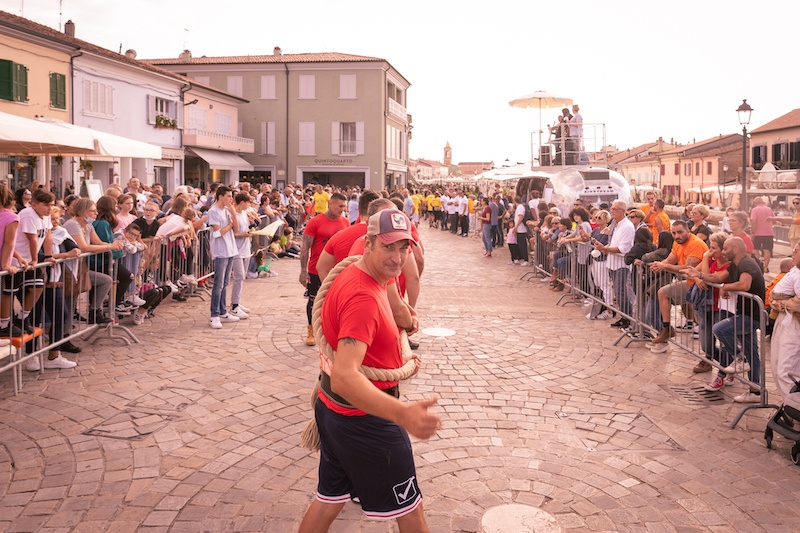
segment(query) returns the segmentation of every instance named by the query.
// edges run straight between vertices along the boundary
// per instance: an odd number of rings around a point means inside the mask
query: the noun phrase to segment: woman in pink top
[[[0,270],[9,272],[2,279],[2,296],[0,296],[0,337],[7,338],[11,336],[18,336],[23,333],[10,323],[13,294],[15,290],[13,276],[19,269],[11,264],[11,259],[15,253],[15,244],[17,229],[19,225],[19,218],[14,209],[15,205],[15,197],[5,184],[0,184]],[[17,254],[17,260],[21,266],[25,266],[27,262]]]
[[[117,217],[118,224],[116,228],[113,228],[114,233],[122,233],[127,226],[139,217],[132,212],[134,205],[134,198],[128,194],[122,194],[117,199],[117,206],[118,210]]]

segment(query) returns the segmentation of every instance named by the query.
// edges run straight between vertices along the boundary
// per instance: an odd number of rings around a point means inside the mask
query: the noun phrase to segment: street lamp
[[[742,167],[741,181],[742,189],[740,207],[741,210],[746,210],[750,207],[747,201],[747,192],[748,188],[746,171],[747,167],[747,126],[749,123],[752,110],[751,106],[747,102],[744,98],[742,103],[737,110],[739,121],[743,128]]]

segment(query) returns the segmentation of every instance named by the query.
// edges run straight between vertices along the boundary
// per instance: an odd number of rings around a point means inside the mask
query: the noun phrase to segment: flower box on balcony
[[[155,124],[156,129],[177,129],[177,122],[176,120],[164,115],[156,115]]]

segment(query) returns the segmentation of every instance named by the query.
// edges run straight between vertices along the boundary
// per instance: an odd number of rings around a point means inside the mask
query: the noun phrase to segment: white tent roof
[[[69,123],[61,122],[56,122],[57,125],[67,130],[78,133],[87,132],[93,139],[96,155],[118,157],[122,157],[152,159],[162,159],[162,154],[161,147],[114,134],[74,125]]]
[[[57,154],[64,155],[76,155],[91,154],[95,152],[94,137],[87,131],[70,131],[51,121],[35,120],[0,112],[0,153],[18,155]]]

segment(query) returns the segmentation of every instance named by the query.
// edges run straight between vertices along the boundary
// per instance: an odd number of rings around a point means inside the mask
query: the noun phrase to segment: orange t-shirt
[[[659,231],[655,223],[655,219],[661,220],[663,228],[661,231],[671,231],[671,222],[667,214],[663,211],[657,214],[654,218],[653,228],[651,230],[653,234],[654,243],[658,243],[658,235]]]
[[[693,234],[690,234],[686,243],[682,245],[676,242],[673,242],[672,253],[676,255],[678,259],[678,265],[686,265],[689,257],[696,257],[698,261],[702,261],[703,254],[708,250],[708,246],[700,238]],[[690,286],[694,282],[689,279]]]

